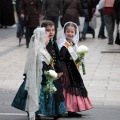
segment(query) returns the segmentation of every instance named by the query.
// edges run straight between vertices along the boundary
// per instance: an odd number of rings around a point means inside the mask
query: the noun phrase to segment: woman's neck
[[[69,43],[73,43],[73,40],[70,40],[66,39]]]
[[[66,41],[70,43],[70,45],[74,46],[72,45],[74,45],[73,41],[68,40]]]

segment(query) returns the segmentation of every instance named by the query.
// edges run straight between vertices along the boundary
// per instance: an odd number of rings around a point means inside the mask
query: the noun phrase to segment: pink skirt
[[[63,92],[65,100],[66,106],[67,111],[75,112],[79,112],[91,109],[92,107],[92,105],[88,97],[84,98],[80,96],[76,96],[66,92],[65,88],[63,91]]]

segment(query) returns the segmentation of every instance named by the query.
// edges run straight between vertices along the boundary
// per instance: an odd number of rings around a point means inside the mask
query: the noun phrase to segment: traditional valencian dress
[[[83,80],[78,69],[79,63],[79,62],[77,58],[76,49],[77,45],[76,42],[77,37],[75,36],[76,38],[74,38],[73,42],[69,42],[66,40],[64,35],[63,35],[61,44],[60,57],[62,62],[63,68],[63,79],[62,77],[63,92],[65,100],[67,111],[74,112],[78,112],[88,110],[92,108],[92,105],[88,97],[88,95],[87,91],[83,82]],[[69,23],[74,24],[73,22],[69,22],[64,25],[67,25]],[[78,33],[77,31],[76,35]]]
[[[54,85],[57,89],[58,90],[54,93],[51,92],[47,93],[44,91],[44,87],[46,86],[48,80],[46,78],[44,74],[45,71],[51,70],[55,70],[56,72],[61,71],[60,66],[61,65],[57,66],[57,64],[60,64],[59,61],[56,51],[56,50],[52,45],[51,40],[50,42],[46,47],[44,38],[45,40],[46,33],[44,28],[37,28],[36,30],[35,28],[34,34],[31,39],[30,46],[26,63],[24,73],[25,77],[23,82],[20,87],[12,103],[12,106],[18,109],[25,111],[29,113],[29,119],[31,120],[35,120],[35,113],[40,114],[42,114],[52,116],[62,114],[66,111],[66,109],[64,101],[64,97],[62,93],[62,87],[60,79],[55,80],[53,83]],[[54,61],[54,65],[53,63]]]

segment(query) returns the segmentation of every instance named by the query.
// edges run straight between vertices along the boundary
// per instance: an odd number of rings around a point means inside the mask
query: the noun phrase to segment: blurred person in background
[[[24,25],[26,28],[25,39],[26,37],[26,48],[29,48],[29,44],[31,36],[33,35],[33,31],[37,28],[38,25],[39,27],[39,19],[41,8],[41,1],[39,0],[21,0],[20,3],[20,15],[24,23]]]
[[[15,1],[16,3],[16,9],[18,20],[17,27],[17,31],[16,36],[19,37],[20,36],[20,32],[22,28],[22,20],[20,14],[20,1],[22,0],[17,0]]]
[[[63,14],[63,0],[42,0],[42,8],[41,13],[43,17],[44,17],[48,20],[50,20],[54,22],[55,28],[55,33],[54,40],[57,40],[57,33],[58,23],[59,17],[62,18]]]
[[[7,26],[11,26],[15,24],[14,13],[13,7],[12,0],[0,0],[0,28],[4,28],[2,27],[7,28]]]
[[[108,36],[108,43],[109,45],[113,45],[114,40],[113,36],[115,24],[115,15],[116,13],[114,7],[113,8],[115,0],[100,0],[97,6],[96,7],[95,15],[98,15],[99,14],[99,10],[103,8],[104,8],[104,17],[105,25],[107,30]]]
[[[76,23],[79,27],[80,23],[79,20],[81,5],[80,0],[64,0],[63,11],[63,15],[64,13],[63,17],[64,15],[62,22],[63,26],[65,23],[70,21]]]
[[[105,35],[105,28],[104,15],[104,9],[103,8],[99,10],[101,19],[101,24],[98,35],[98,38],[102,39],[106,39],[107,37]],[[94,0],[95,4],[95,7],[99,2],[100,0]]]
[[[83,30],[82,34],[82,38],[81,39],[85,40],[86,38],[86,34],[88,30],[89,26],[89,21],[90,23],[92,16],[93,18],[93,12],[92,11],[94,7],[95,7],[94,2],[93,0],[80,0],[81,2],[82,9],[81,10],[81,14],[79,14],[83,17],[85,17],[85,21]]]
[[[116,22],[118,26],[120,22],[120,0],[115,0],[114,9],[115,7],[116,15]]]

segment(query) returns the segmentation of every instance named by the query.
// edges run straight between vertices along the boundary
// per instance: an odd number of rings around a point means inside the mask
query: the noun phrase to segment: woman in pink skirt
[[[92,105],[88,97],[88,95],[87,91],[85,87],[79,71],[78,68],[79,64],[79,59],[75,59],[77,55],[76,51],[77,49],[77,44],[79,40],[79,32],[78,28],[76,24],[72,22],[68,22],[64,25],[63,34],[61,38],[58,42],[60,51],[60,55],[63,66],[63,73],[64,73],[62,78],[63,92],[65,100],[66,106],[68,112],[68,116],[77,117],[81,117],[81,115],[76,112],[79,112],[91,109],[92,107]]]

